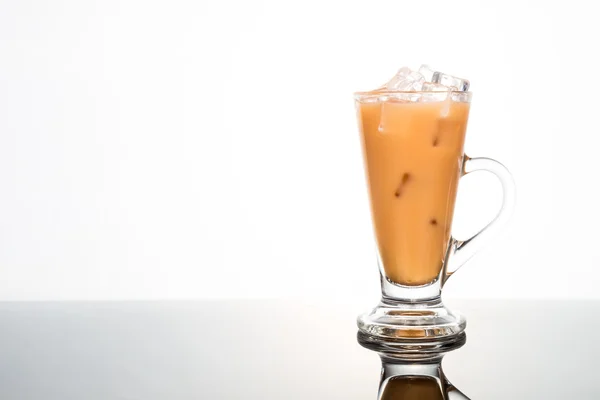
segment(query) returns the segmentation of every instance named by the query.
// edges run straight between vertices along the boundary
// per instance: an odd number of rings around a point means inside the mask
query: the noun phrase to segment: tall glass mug
[[[355,94],[370,201],[381,278],[382,300],[374,310],[357,318],[360,331],[377,337],[403,339],[438,339],[457,335],[464,330],[466,323],[463,317],[445,308],[441,300],[441,289],[448,278],[463,264],[506,222],[514,203],[514,184],[510,174],[502,164],[489,158],[469,158],[463,151],[472,92],[411,92],[377,90]],[[473,237],[463,240],[453,239],[451,232],[456,196],[460,178],[472,172],[483,170],[495,174],[501,182],[503,190],[503,205],[495,218]]]

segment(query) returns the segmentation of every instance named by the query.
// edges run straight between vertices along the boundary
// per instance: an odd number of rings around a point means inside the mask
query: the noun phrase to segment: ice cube
[[[450,113],[451,100],[449,97],[444,101],[443,106],[440,112],[440,116],[443,120],[444,119],[448,117]]]
[[[424,78],[426,82],[432,82],[433,75],[435,71],[428,65],[424,64],[422,65],[421,65],[418,71]]]
[[[454,89],[438,83],[426,82],[422,85],[422,89],[423,91],[442,92],[447,92],[453,89]]]
[[[412,72],[410,68],[406,67],[402,67],[384,86],[387,90],[388,89],[392,88],[396,86],[401,82],[404,81],[407,76]]]
[[[454,88],[450,88],[446,86],[437,83],[425,82],[422,86],[422,91],[431,93],[422,93],[420,100],[422,102],[433,102],[444,101],[448,98],[450,93]]]
[[[456,77],[437,71],[433,74],[432,81],[434,83],[438,83],[448,87],[453,87],[460,91],[468,91],[470,84],[468,80]]]
[[[425,80],[422,74],[416,71],[412,71],[409,67],[402,67],[398,72],[386,85],[386,90],[401,91],[420,91]]]

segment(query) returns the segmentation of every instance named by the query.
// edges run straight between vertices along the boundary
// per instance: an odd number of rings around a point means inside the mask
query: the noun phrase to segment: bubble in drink
[[[468,80],[456,77],[437,71],[433,74],[432,81],[433,83],[437,83],[449,87],[455,87],[459,91],[468,91],[470,84]]]

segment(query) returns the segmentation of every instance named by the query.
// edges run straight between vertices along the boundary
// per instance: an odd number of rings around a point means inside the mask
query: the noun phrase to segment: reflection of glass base
[[[466,320],[460,314],[453,312],[446,308],[439,299],[418,303],[383,302],[370,312],[359,316],[357,323],[361,333],[377,338],[413,342],[441,341],[450,340],[463,332],[466,326]]]

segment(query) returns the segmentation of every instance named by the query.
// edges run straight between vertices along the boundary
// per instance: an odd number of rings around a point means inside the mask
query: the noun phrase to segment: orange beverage
[[[414,286],[429,284],[440,277],[448,249],[458,183],[462,170],[464,141],[469,111],[469,103],[451,100],[444,95],[433,101],[412,101],[393,96],[380,96],[373,92],[374,97],[358,101],[358,114],[372,214],[381,265],[388,280],[401,285]]]

